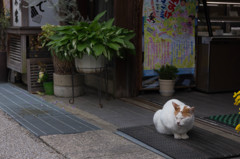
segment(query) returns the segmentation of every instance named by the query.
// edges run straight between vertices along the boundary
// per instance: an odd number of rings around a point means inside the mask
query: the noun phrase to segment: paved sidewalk
[[[102,159],[111,158],[124,159],[128,158],[150,159],[162,159],[162,157],[135,144],[115,134],[117,128],[120,127],[148,124],[152,122],[152,112],[146,110],[121,101],[116,99],[112,100],[107,100],[103,99],[103,109],[99,108],[97,95],[90,93],[75,99],[75,104],[72,105],[68,103],[69,98],[58,98],[54,96],[39,96],[36,98],[41,98],[57,106],[61,109],[70,113],[100,128],[99,130],[85,131],[87,132],[72,134],[67,134],[49,135],[37,137],[29,131],[21,126],[12,118],[0,111],[0,131],[1,135],[0,140],[0,158],[9,159],[85,159]],[[25,105],[22,103],[18,105]]]
[[[100,128],[100,130],[89,131],[82,133],[41,136],[38,138],[29,132],[7,116],[0,112],[0,130],[2,135],[0,138],[1,143],[0,156],[4,158],[19,159],[19,158],[24,159],[32,158],[47,159],[45,158],[54,159],[62,158],[71,159],[109,159],[115,158],[118,159],[161,159],[164,158],[125,139],[115,134],[117,128],[152,124],[152,119],[154,112],[117,99],[113,99],[107,100],[102,97],[103,108],[99,108],[98,98],[95,91],[88,91],[88,93],[75,99],[75,104],[69,104],[69,98],[58,98],[54,96],[37,96],[39,97],[80,118]],[[200,122],[196,122],[194,125],[199,127],[231,139],[240,142],[240,138],[234,135],[219,130]]]
[[[32,135],[32,134],[22,127],[12,119],[1,111],[0,112],[0,158],[3,159],[64,159],[65,157],[47,145],[38,138]]]
[[[87,158],[96,159],[141,159],[162,159],[164,158],[125,139],[115,134],[117,128],[122,127],[134,126],[139,125],[152,123],[152,118],[153,112],[147,110],[133,105],[129,104],[117,99],[107,100],[103,99],[103,108],[99,108],[97,95],[89,93],[85,95],[77,98],[75,98],[75,104],[68,104],[68,98],[57,98],[53,96],[43,96],[42,98],[52,103],[54,103],[61,108],[78,116],[94,125],[102,129],[100,130],[87,132],[83,133],[66,135],[56,135],[44,136],[40,137],[43,141],[47,143],[56,149],[68,158],[75,159],[83,159]]]
[[[154,158],[162,158],[162,157],[153,153],[130,142],[120,137],[115,135],[116,129],[120,127],[127,127],[141,125],[147,125],[152,124],[152,119],[154,112],[134,105],[124,101],[116,99],[106,100],[104,97],[102,101],[103,105],[103,109],[99,108],[98,101],[96,94],[90,92],[83,96],[79,97],[75,99],[75,103],[72,105],[68,103],[69,98],[57,98],[53,96],[43,96],[44,99],[50,102],[56,103],[57,106],[75,114],[75,115],[79,116],[90,123],[99,127],[104,130],[95,131],[83,134],[80,134],[65,136],[65,140],[62,135],[41,137],[43,140],[54,147],[57,147],[57,150],[70,157],[71,158],[76,158],[73,156],[81,154],[80,158],[134,158],[132,159],[139,158],[149,159]],[[212,132],[240,143],[240,137],[212,126],[200,121],[196,121],[195,126]],[[64,143],[68,145],[75,145],[71,147],[73,148],[66,149],[56,140],[59,140]],[[86,143],[83,138],[88,139],[92,139]],[[79,149],[78,146],[82,148],[83,149]]]

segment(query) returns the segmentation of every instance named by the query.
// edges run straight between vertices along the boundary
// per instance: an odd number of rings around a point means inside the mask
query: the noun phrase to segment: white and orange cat
[[[193,127],[194,119],[194,107],[191,107],[176,99],[171,99],[165,103],[162,109],[157,111],[154,115],[153,120],[153,122],[157,131],[162,134],[173,134],[175,139],[188,139],[189,137],[186,133]]]

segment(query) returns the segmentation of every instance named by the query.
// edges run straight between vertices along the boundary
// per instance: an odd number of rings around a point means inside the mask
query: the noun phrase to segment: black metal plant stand
[[[72,76],[72,97],[73,98],[69,99],[69,103],[72,104],[74,104],[74,69],[75,67],[73,63],[71,70]]]
[[[108,87],[108,72],[107,65],[104,66],[106,67],[94,68],[86,68],[89,69],[94,70],[94,73],[88,73],[88,75],[91,74],[98,74],[100,78],[101,77],[102,77],[103,74],[104,76],[104,81],[106,92],[107,95]],[[74,70],[75,66],[73,64],[72,69],[72,98],[68,100],[70,104],[74,104]],[[102,102],[101,100],[102,96],[101,81],[102,80],[98,80],[98,94],[99,104],[100,108],[103,108]],[[86,75],[86,73],[79,73],[82,75]]]

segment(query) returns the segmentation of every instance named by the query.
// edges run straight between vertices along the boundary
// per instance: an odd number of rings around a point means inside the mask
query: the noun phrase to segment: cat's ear
[[[174,102],[172,102],[173,108],[174,106],[175,111],[178,111],[179,109],[179,105]]]
[[[191,107],[190,110],[190,111],[193,115],[195,108],[196,107]]]

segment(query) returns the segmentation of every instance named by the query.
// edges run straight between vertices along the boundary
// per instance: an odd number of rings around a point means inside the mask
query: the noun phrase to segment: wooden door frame
[[[135,45],[136,49],[136,54],[134,55],[127,55],[126,59],[124,60],[120,59],[116,59],[115,76],[115,96],[118,97],[124,97],[137,96],[142,87],[142,58],[143,60],[142,51],[142,18],[143,0],[115,0],[114,3],[114,12],[115,24],[118,26],[133,30],[135,31],[136,35],[133,41]]]

